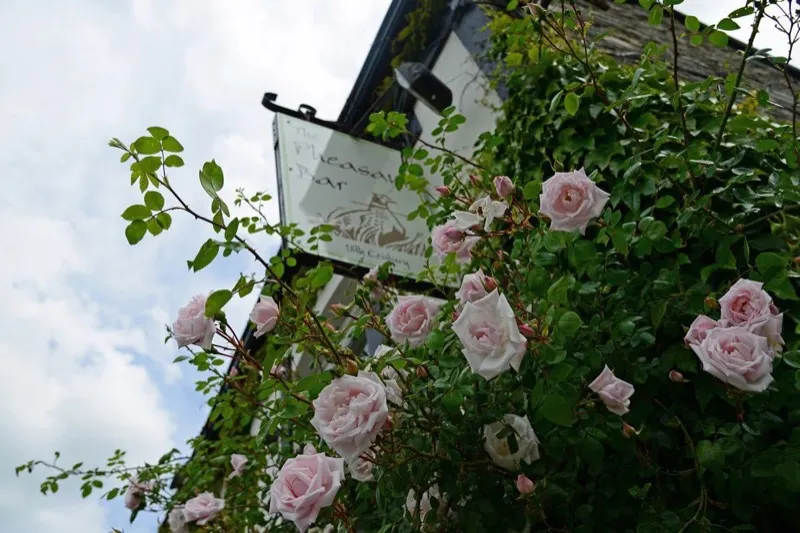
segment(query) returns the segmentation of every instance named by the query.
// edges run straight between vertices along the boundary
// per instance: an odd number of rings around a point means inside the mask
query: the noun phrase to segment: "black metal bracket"
[[[298,119],[303,120],[329,128],[341,132],[345,132],[338,122],[327,121],[316,118],[317,109],[312,106],[305,104],[301,104],[297,110],[293,110],[282,106],[276,103],[277,97],[277,93],[268,92],[263,95],[261,103],[264,108],[275,113],[281,113]]]

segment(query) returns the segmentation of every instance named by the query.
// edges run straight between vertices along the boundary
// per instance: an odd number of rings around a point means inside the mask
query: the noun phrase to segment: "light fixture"
[[[441,115],[443,110],[450,106],[453,100],[452,91],[429,70],[424,64],[417,62],[407,62],[402,64],[394,70],[395,78],[400,86],[407,91],[416,99],[427,106],[436,114]]]

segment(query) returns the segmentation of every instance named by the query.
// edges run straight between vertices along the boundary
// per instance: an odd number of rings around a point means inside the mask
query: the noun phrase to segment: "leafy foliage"
[[[198,181],[209,197],[210,216],[189,209],[169,182],[165,169],[182,167],[181,144],[164,129],[155,127],[128,147],[114,139],[144,199],[123,212],[130,244],[169,229],[171,209],[210,223],[224,239],[204,241],[188,266],[197,272],[222,255],[246,250],[266,273],[263,278],[240,277],[233,287],[212,292],[204,308],[230,346],[177,357],[210,374],[196,389],[211,396],[210,432],[219,438],[196,438],[189,462],[172,452],[141,470],[138,478],[162,480],[146,498],[149,508],[166,511],[200,491],[226,492],[224,519],[194,531],[231,531],[259,525],[271,531],[294,531],[294,525],[261,511],[276,470],[309,443],[332,456],[311,425],[312,402],[334,378],[368,368],[379,373],[389,366],[400,372],[404,405],[394,407],[390,426],[375,440],[374,482],[344,481],[333,506],[324,509],[317,523],[335,522],[340,531],[636,531],[783,531],[800,519],[795,503],[800,492],[800,384],[798,267],[800,176],[795,124],[778,124],[768,116],[769,98],[740,88],[741,75],[689,83],[678,81],[668,46],[649,43],[637,65],[622,65],[597,51],[583,14],[569,8],[520,18],[497,12],[492,19],[490,59],[503,66],[497,77],[509,91],[496,130],[482,134],[472,160],[444,149],[445,138],[468,119],[451,108],[444,112],[431,144],[405,149],[395,186],[420,192],[421,202],[409,218],[424,217],[431,227],[483,194],[493,194],[492,176],[510,175],[516,184],[508,213],[480,236],[467,268],[450,255],[438,268],[454,277],[480,269],[495,280],[529,340],[519,372],[507,372],[490,381],[470,372],[452,325],[455,300],[443,304],[436,327],[420,347],[397,346],[373,358],[364,357],[347,342],[370,329],[391,337],[383,318],[395,299],[387,264],[360,285],[353,302],[327,313],[314,312],[315,293],[333,278],[333,266],[325,263],[301,269],[292,250],[331,240],[332,227],[320,226],[306,235],[296,227],[270,224],[259,207],[269,196],[238,193],[234,205],[254,214],[233,214],[223,199],[224,173],[214,160],[203,165]],[[682,339],[695,316],[716,310],[720,296],[740,277],[762,282],[783,314],[784,354],[775,359],[774,382],[763,394],[750,394],[728,387],[703,370]],[[555,173],[582,168],[611,198],[584,234],[549,230],[549,221],[538,214],[542,183]],[[539,438],[541,458],[512,472],[494,465],[484,448],[483,428],[509,413],[527,417]],[[224,306],[236,295],[243,297],[265,280],[262,293],[281,301],[281,321],[257,344],[243,344],[225,319]],[[637,388],[624,419],[607,411],[587,386],[606,365]],[[103,470],[60,469],[43,483],[42,492],[56,492],[59,480],[82,475],[84,497],[101,488],[92,481],[111,476],[127,481],[120,451]],[[742,16],[763,11],[763,4],[749,2],[714,27],[701,28],[697,19],[686,18],[687,38],[721,45]],[[386,140],[404,134],[407,121],[403,114],[378,112],[370,117],[369,132]],[[279,235],[295,245],[268,260],[248,245],[245,235],[260,232]],[[674,1],[640,0],[653,25],[672,22]],[[410,488],[418,505],[435,484],[439,493],[424,519],[405,510]],[[231,453],[245,454],[251,462],[243,474],[226,481]],[[514,480],[520,472],[537,483],[532,494],[519,495]],[[427,194],[433,174],[443,178],[447,193],[434,200]],[[291,363],[293,354],[305,354],[311,368],[299,372]],[[519,438],[509,426],[501,432],[513,454]],[[226,356],[238,360],[238,374],[221,373]],[[177,473],[183,483],[170,495],[164,480]],[[122,492],[124,484],[105,493],[109,500]],[[39,463],[31,462],[17,469],[30,471]]]

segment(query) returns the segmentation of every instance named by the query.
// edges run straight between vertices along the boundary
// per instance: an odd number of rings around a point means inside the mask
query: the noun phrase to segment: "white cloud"
[[[6,436],[0,446],[0,521],[4,533],[107,533],[113,525],[131,533],[154,530],[154,516],[130,526],[120,500],[101,505],[94,497],[82,501],[76,484],[63,486],[57,495],[44,497],[37,490],[44,473],[14,479],[10,469],[31,458],[51,459],[51,451],[58,448],[65,463],[100,464],[118,447],[128,450],[132,464],[153,458],[196,435],[206,415],[204,400],[193,392],[194,371],[169,364],[176,352],[173,344],[163,345],[163,326],[192,295],[232,284],[239,271],[256,272],[259,268],[244,256],[234,256],[195,275],[188,272],[185,263],[212,232],[185,217],[176,216],[170,232],[132,248],[124,241],[122,209],[140,200],[116,154],[104,144],[114,135],[129,143],[150,124],[168,127],[184,144],[186,167],[172,174],[172,181],[195,209],[207,211],[207,199],[197,183],[197,167],[214,156],[224,167],[231,204],[236,186],[275,193],[270,114],[259,105],[263,92],[278,92],[281,105],[313,104],[324,118],[335,118],[344,102],[389,3],[348,0],[335,3],[173,1],[134,0],[107,5],[85,0],[71,2],[10,0],[0,4],[0,162],[4,186],[0,201],[0,353],[7,378],[0,392],[0,419]],[[227,313],[233,322],[243,326],[254,296],[233,302]],[[267,256],[274,252],[275,242],[264,237],[253,242]],[[278,205],[273,201],[266,209],[274,221]]]

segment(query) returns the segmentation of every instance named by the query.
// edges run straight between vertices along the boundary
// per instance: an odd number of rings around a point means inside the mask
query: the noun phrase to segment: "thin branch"
[[[754,41],[757,34],[760,23],[764,15],[766,4],[766,0],[762,0],[759,4],[755,19],[753,23],[751,35],[743,53],[743,57],[738,70],[734,86],[731,92],[716,140],[713,152],[715,153],[719,150],[727,123],[730,117],[743,76],[747,60],[753,48]]]

